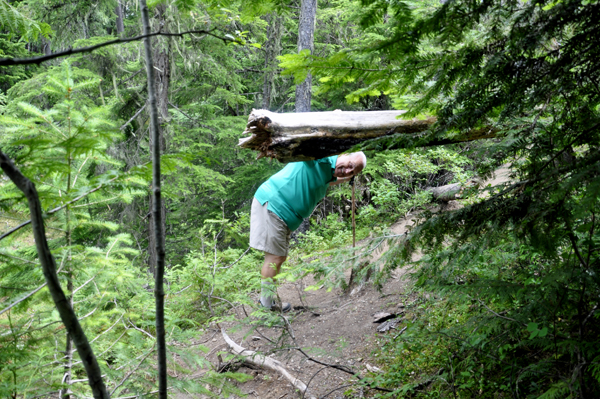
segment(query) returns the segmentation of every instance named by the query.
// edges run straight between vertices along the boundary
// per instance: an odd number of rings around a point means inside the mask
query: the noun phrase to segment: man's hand
[[[354,177],[345,177],[341,178],[337,178],[337,180],[333,182],[330,182],[329,185],[331,186],[338,185],[349,181]]]

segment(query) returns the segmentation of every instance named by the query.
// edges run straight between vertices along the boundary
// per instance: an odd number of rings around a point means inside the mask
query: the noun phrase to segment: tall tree
[[[123,5],[122,0],[117,0],[117,3],[115,7],[116,21],[116,30],[117,36],[121,35],[124,31],[124,24]]]
[[[301,3],[298,26],[298,53],[308,53],[305,55],[311,55],[314,49],[314,35],[316,20],[317,0],[301,0]],[[304,81],[296,86],[296,92],[295,101],[296,112],[311,112],[311,106],[312,74],[309,72]]]
[[[281,42],[283,27],[283,17],[276,11],[274,11],[266,16],[267,24],[267,33],[266,31],[267,40],[263,47],[265,51],[264,75],[262,95],[262,108],[267,110],[271,108],[271,103],[276,93],[275,80],[277,76],[277,58],[281,52]]]
[[[153,152],[154,140],[158,140],[158,146],[160,153],[164,153],[167,147],[166,142],[166,137],[167,123],[170,119],[168,108],[169,90],[171,75],[171,64],[170,53],[171,51],[170,40],[168,37],[165,44],[156,39],[157,46],[155,51],[153,51],[154,86],[156,90],[154,94],[158,113],[157,137],[151,133],[149,143]],[[166,231],[166,204],[163,200],[160,205],[160,223],[155,223],[155,215],[152,211],[148,218],[148,223],[149,231],[148,238],[149,268],[152,273],[155,272],[158,262],[158,256],[157,249],[160,244],[156,242],[156,238],[160,236],[165,237]],[[156,25],[169,32],[166,23],[166,14],[167,6],[164,4],[160,4],[155,7]],[[149,199],[150,209],[154,209],[154,202],[156,198],[155,193],[151,193]],[[150,115],[153,111],[150,102],[147,108]],[[156,226],[160,226],[160,235],[155,232]],[[152,115],[150,119],[152,122]]]

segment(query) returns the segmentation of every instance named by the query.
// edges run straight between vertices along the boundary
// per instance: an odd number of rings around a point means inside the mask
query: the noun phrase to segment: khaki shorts
[[[287,256],[289,247],[291,232],[286,223],[275,214],[267,209],[268,202],[260,206],[260,202],[254,198],[252,204],[251,210],[250,233],[250,246],[258,250],[279,256]]]

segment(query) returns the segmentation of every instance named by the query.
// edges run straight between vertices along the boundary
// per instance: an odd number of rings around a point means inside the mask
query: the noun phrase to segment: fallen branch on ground
[[[277,372],[285,378],[297,389],[304,395],[307,389],[306,384],[290,374],[286,368],[278,361],[261,355],[254,351],[248,350],[237,344],[229,337],[222,327],[221,332],[223,337],[233,352],[239,356],[243,357],[245,362]]]

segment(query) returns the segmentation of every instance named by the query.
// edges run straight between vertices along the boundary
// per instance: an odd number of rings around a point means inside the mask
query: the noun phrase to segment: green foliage
[[[71,297],[76,311],[99,359],[106,382],[113,395],[135,392],[144,393],[154,389],[154,336],[153,296],[146,273],[132,265],[140,255],[130,234],[118,232],[120,225],[103,219],[104,208],[133,201],[135,197],[146,194],[147,167],[135,167],[123,172],[123,165],[110,156],[110,148],[121,136],[107,117],[112,110],[110,106],[94,106],[91,91],[97,89],[98,80],[87,71],[78,70],[66,63],[32,79],[43,84],[37,100],[43,108],[22,101],[6,105],[12,116],[3,116],[2,148],[9,151],[23,172],[36,183],[44,210],[62,206],[63,210],[47,218],[49,244],[57,260],[61,284]],[[9,323],[0,342],[0,352],[3,361],[0,367],[0,396],[44,395],[64,387],[63,376],[67,360],[56,354],[66,346],[66,337],[47,291],[43,290],[25,300],[25,296],[42,284],[43,278],[37,262],[35,249],[26,232],[2,240],[0,248],[1,267],[0,294],[10,297],[9,304],[16,304],[7,312]],[[195,264],[187,275],[175,267],[168,275],[175,299],[166,303],[170,310],[166,326],[174,340],[191,340],[197,333],[198,318],[190,316],[187,297],[180,296],[182,285],[205,270]],[[25,219],[28,215],[22,196],[12,185],[5,182],[0,185],[0,203],[5,211],[3,218]],[[210,394],[205,385],[218,384],[226,394],[240,392],[223,378],[242,380],[249,377],[233,373],[222,375],[209,373],[199,382],[174,384],[195,392]],[[169,365],[185,375],[208,365],[198,354],[185,352],[173,346],[169,348],[181,361]],[[168,175],[191,164],[165,157],[162,168]],[[83,367],[75,354],[71,370],[73,379],[84,380]],[[79,396],[89,395],[89,386],[77,381],[69,387]],[[225,253],[225,260],[240,254],[233,250]],[[26,90],[14,90],[10,92],[27,97]],[[23,81],[22,88],[34,83]],[[68,201],[83,197],[73,204]]]
[[[189,304],[181,309],[181,317],[191,320],[195,323],[201,323],[211,319],[223,317],[234,304],[250,304],[249,294],[260,286],[259,266],[261,263],[262,253],[241,249],[228,248],[223,250],[218,249],[218,238],[228,229],[227,220],[207,221],[197,234],[201,241],[201,245],[198,251],[191,252],[185,258],[185,264],[175,267],[170,275],[177,278],[178,285],[192,287],[183,298],[177,299]]]
[[[34,67],[21,65],[21,66],[2,67],[0,71],[0,93],[6,93],[9,88],[21,80],[31,77],[32,73],[36,68]],[[25,42],[13,39],[7,34],[0,34],[0,58],[24,58],[28,56]],[[4,104],[0,104],[0,110],[3,108]]]
[[[368,168],[366,172],[370,178],[367,187],[370,197],[370,203],[364,208],[359,210],[358,219],[364,223],[372,226],[382,221],[393,222],[397,217],[406,215],[410,212],[421,209],[431,202],[431,194],[424,189],[454,183],[465,183],[473,177],[472,162],[464,155],[460,153],[460,148],[444,148],[440,147],[431,149],[404,150],[375,153],[369,160]]]
[[[437,381],[438,394],[493,397],[499,391],[505,396],[566,397],[596,397],[600,391],[600,383],[590,362],[598,358],[597,300],[600,288],[595,277],[598,272],[596,218],[598,203],[598,154],[599,122],[596,58],[600,39],[597,28],[598,4],[578,1],[556,2],[469,2],[455,1],[436,6],[432,13],[421,14],[411,1],[392,5],[392,33],[374,51],[394,58],[393,68],[412,72],[401,76],[397,87],[417,95],[411,103],[411,116],[426,111],[437,113],[438,123],[430,134],[424,136],[421,145],[443,133],[463,131],[489,123],[503,130],[502,139],[474,149],[470,156],[485,160],[478,171],[484,174],[506,162],[513,163],[515,183],[487,190],[468,207],[438,215],[422,212],[422,222],[405,244],[396,248],[399,258],[408,259],[406,248],[424,247],[427,254],[417,272],[418,285],[444,298],[437,311],[417,317],[414,334],[407,335],[413,356],[428,353],[417,361],[425,371],[411,389],[425,398],[429,393],[420,382]],[[396,374],[405,362],[399,358],[384,379],[394,387],[409,381],[409,376]],[[440,317],[451,312],[460,316],[454,325]],[[366,14],[364,22],[373,27],[379,14]],[[396,145],[412,145],[397,138]],[[377,2],[364,2],[373,8]]]
[[[349,185],[337,186],[313,214],[310,230],[293,247],[284,279],[314,273],[320,285],[345,288],[347,268],[352,267],[360,280],[370,276],[377,286],[418,247],[427,255],[414,271],[420,298],[408,307],[406,332],[385,346],[387,370],[372,381],[395,390],[389,397],[598,397],[600,381],[597,238],[599,113],[598,64],[600,5],[593,1],[426,1],[334,0],[319,5],[314,54],[296,54],[297,10],[279,2],[154,2],[153,27],[170,33],[207,28],[222,37],[242,38],[249,46],[230,46],[211,36],[160,37],[153,40],[156,57],[170,68],[160,79],[168,90],[160,100],[165,155],[163,161],[168,263],[168,329],[174,342],[186,342],[209,321],[222,318],[233,305],[246,302],[258,285],[259,254],[247,252],[248,203],[257,187],[280,167],[235,147],[250,109],[262,107],[263,95],[269,95],[271,110],[292,111],[294,83],[313,73],[313,110],[409,108],[408,118],[432,113],[439,118],[432,131],[416,136],[401,135],[370,143],[369,166],[358,183],[357,238],[367,238],[355,252],[350,246]],[[153,351],[150,336],[155,335],[150,276],[144,271],[147,241],[148,148],[145,79],[138,43],[130,43],[71,58],[70,63],[4,68],[0,74],[1,146],[35,182],[46,212],[88,192],[86,197],[46,217],[50,245],[62,268],[60,280],[69,287],[84,323],[100,355],[111,388],[129,372],[136,371],[113,395],[144,394],[153,389]],[[5,333],[0,339],[0,395],[45,396],[60,389],[64,363],[53,358],[66,341],[44,288],[0,316]],[[92,45],[115,37],[114,2],[35,1],[0,4],[0,56],[24,58],[50,44],[53,49]],[[0,294],[5,304],[19,301],[43,283],[31,238],[25,228],[1,241]],[[478,174],[485,177],[504,163],[512,163],[515,183],[472,195],[460,210],[438,214],[428,211],[431,199],[425,188],[466,181]],[[500,138],[484,144],[422,150],[412,148],[480,126],[500,128]],[[12,227],[28,218],[22,194],[0,179],[1,220]],[[180,359],[169,366],[185,374],[208,365],[200,352],[173,344],[168,350]],[[382,226],[417,210],[423,222],[400,242]],[[209,396],[205,383],[221,386],[222,378],[209,372],[202,382],[172,381],[180,389]],[[125,35],[139,33],[136,9],[126,2]],[[267,54],[272,48],[286,70],[281,77]],[[367,263],[387,242],[393,248],[377,263]],[[84,384],[76,383],[75,394],[89,397]],[[74,365],[74,376],[84,378],[80,364]],[[271,30],[277,20],[282,24],[278,34]],[[225,385],[223,395],[235,390]]]
[[[37,40],[40,34],[47,39],[52,32],[50,26],[45,23],[40,23],[31,19],[19,9],[15,7],[5,0],[0,0],[0,27],[11,34],[17,34],[27,40]]]

